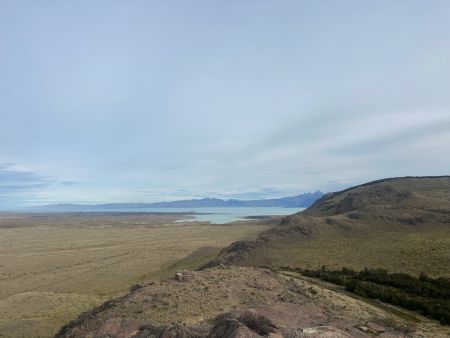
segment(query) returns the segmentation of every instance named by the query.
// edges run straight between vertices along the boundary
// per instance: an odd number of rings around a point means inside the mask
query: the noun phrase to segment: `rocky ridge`
[[[78,318],[62,328],[56,337],[123,338],[127,337],[142,338],[172,338],[283,337],[289,338],[300,337],[399,337],[414,333],[415,337],[427,337],[426,332],[433,332],[435,338],[445,336],[439,325],[426,321],[415,324],[386,312],[377,307],[335,291],[325,288],[301,278],[273,272],[269,270],[239,267],[216,267],[204,271],[182,272],[174,278],[164,279],[134,286],[133,291],[121,298],[108,302],[97,308],[82,314]]]

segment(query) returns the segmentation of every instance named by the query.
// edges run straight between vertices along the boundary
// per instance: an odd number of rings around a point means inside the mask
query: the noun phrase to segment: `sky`
[[[144,202],[206,197],[251,199],[279,197],[317,190],[328,192],[383,177],[450,174],[450,2],[445,0],[330,1],[272,0],[189,1],[115,0],[42,1],[2,0],[0,4],[0,209],[56,203]]]

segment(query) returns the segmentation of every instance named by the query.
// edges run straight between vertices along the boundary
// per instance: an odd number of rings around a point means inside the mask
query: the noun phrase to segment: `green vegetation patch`
[[[416,311],[424,315],[438,320],[444,325],[450,325],[450,279],[442,277],[438,278],[433,278],[421,273],[419,277],[414,277],[404,273],[390,273],[386,270],[382,269],[365,269],[358,272],[348,268],[342,268],[342,270],[328,270],[324,267],[319,270],[314,270],[295,268],[283,267],[283,270],[294,271],[308,277],[318,278],[324,281],[343,286],[348,291],[363,297],[380,300],[387,303],[402,307],[409,310]]]

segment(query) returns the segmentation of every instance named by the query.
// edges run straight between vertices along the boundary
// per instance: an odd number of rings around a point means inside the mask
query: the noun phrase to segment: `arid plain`
[[[82,312],[127,292],[133,284],[169,273],[176,268],[193,268],[213,257],[223,247],[239,239],[250,239],[279,222],[279,218],[235,223],[224,225],[211,225],[207,223],[175,223],[181,215],[140,213],[134,214],[73,213],[69,214],[0,214],[0,337],[46,337],[54,335],[61,326]]]

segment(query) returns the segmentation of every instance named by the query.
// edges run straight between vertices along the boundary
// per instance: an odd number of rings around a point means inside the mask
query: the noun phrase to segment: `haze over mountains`
[[[247,200],[229,199],[227,200],[215,198],[210,198],[183,200],[166,202],[144,203],[114,203],[90,205],[74,204],[56,204],[36,207],[36,209],[44,211],[66,211],[89,210],[97,211],[106,210],[136,209],[159,208],[191,208],[214,207],[270,207],[301,208],[309,206],[325,194],[319,191],[315,191],[294,196],[268,199]]]

